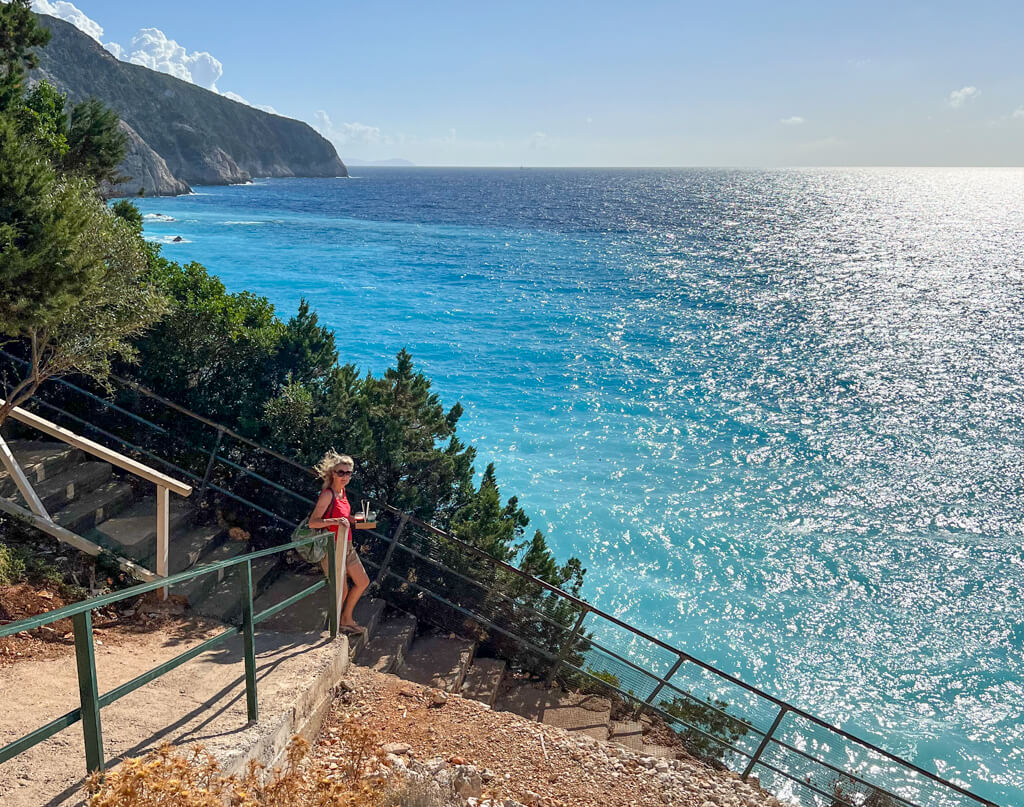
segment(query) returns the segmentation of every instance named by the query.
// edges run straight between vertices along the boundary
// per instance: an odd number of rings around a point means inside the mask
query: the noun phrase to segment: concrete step
[[[319,631],[328,629],[330,595],[326,587],[259,624],[263,627],[281,633]],[[303,574],[293,571],[287,571],[280,574],[254,604],[257,613],[300,592],[323,579],[321,574]],[[363,596],[355,607],[354,617],[356,622],[366,628],[366,633],[348,635],[352,656],[365,645],[368,636],[373,636],[387,604],[382,600]]]
[[[224,579],[190,603],[194,613],[228,623],[237,623],[241,615],[241,605],[242,587],[240,575],[242,563],[226,571]],[[257,599],[268,587],[278,570],[278,559],[274,556],[257,558],[252,563],[252,578],[254,595]]]
[[[217,584],[223,581],[227,572],[223,570],[219,572],[203,575],[172,588],[172,593],[185,597],[190,605],[197,603],[210,593]],[[196,565],[213,563],[224,560],[228,560],[246,552],[249,545],[245,542],[228,540],[221,543],[209,543],[205,546],[198,559]]]
[[[641,748],[641,753],[645,756],[657,758],[674,759],[679,757],[680,753],[680,749],[665,746],[656,744],[651,744],[644,742]]]
[[[559,699],[550,701],[545,711],[542,723],[563,728],[572,733],[583,733],[600,740],[607,740],[610,732],[611,714],[611,704],[609,700],[595,695],[583,695],[561,692]]]
[[[75,533],[82,535],[98,525],[115,516],[131,504],[134,496],[133,489],[128,483],[115,479],[109,479],[92,491],[85,498],[74,501],[64,508],[52,515],[56,523]]]
[[[387,604],[383,599],[369,597],[364,595],[357,604],[354,610],[354,618],[357,624],[361,625],[367,630],[363,633],[349,635],[351,657],[354,658],[357,653],[364,649],[380,629]]]
[[[563,728],[572,733],[583,733],[600,740],[609,739],[611,723],[611,701],[600,696],[566,692],[557,687],[548,688],[541,684],[522,682],[506,677],[494,706],[496,710],[509,711],[539,722]]]
[[[379,625],[369,642],[356,657],[356,663],[370,668],[378,672],[397,674],[402,667],[406,655],[415,637],[417,626],[416,618],[407,614],[395,616]]]
[[[628,720],[624,721],[612,721],[608,740],[638,753],[643,751],[643,725],[638,721]]]
[[[419,684],[430,686],[452,693],[459,692],[475,651],[475,643],[466,640],[429,635],[424,635],[415,640],[411,649],[406,656],[402,669],[402,677]]]
[[[34,490],[41,500],[48,512],[53,512],[84,496],[109,479],[112,471],[111,464],[103,462],[83,462],[74,464],[38,483],[33,483]],[[14,492],[7,498],[22,506],[26,506],[19,492]]]
[[[324,588],[259,624],[260,629],[270,630],[282,633],[295,633],[318,632],[326,630],[329,607],[329,594]],[[279,575],[254,602],[254,611],[258,613],[296,594],[323,579],[323,575],[305,574],[286,572]]]
[[[201,558],[213,548],[219,547],[228,532],[218,524],[191,525],[185,524],[177,534],[172,530],[169,545],[169,571],[173,574],[189,569],[198,564]],[[230,542],[245,551],[248,547],[244,542]]]
[[[467,672],[461,691],[463,696],[477,700],[493,708],[507,665],[504,660],[489,658],[476,658]]]
[[[84,459],[84,453],[64,443],[27,440],[12,440],[7,442],[26,476],[33,485],[45,481]],[[4,466],[0,462],[0,496],[8,497],[17,494],[16,485]]]
[[[659,717],[647,715],[640,715],[639,722],[643,731],[643,739],[641,751],[645,756],[660,758],[676,758],[681,750],[686,748],[672,729],[665,724]],[[665,737],[666,735],[677,740],[674,746],[668,746],[648,741],[660,737]]]
[[[87,537],[121,553],[155,571],[156,547],[156,526],[157,501],[155,495],[142,498],[120,513],[105,520]],[[175,571],[187,568],[188,564],[182,565],[182,560],[175,546],[193,516],[194,510],[188,502],[180,497],[171,495],[169,509],[169,560],[181,568],[170,570]]]

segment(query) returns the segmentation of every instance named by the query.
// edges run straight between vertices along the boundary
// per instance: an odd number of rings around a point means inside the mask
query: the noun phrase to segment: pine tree
[[[118,167],[124,160],[127,147],[127,136],[121,128],[117,114],[94,97],[73,106],[67,136],[68,149],[62,160],[62,169],[88,177],[95,183],[108,183],[115,184],[123,179],[118,172]]]
[[[66,97],[47,81],[40,81],[27,94],[23,103],[16,113],[20,128],[20,134],[30,142],[36,145],[52,164],[57,165],[61,163],[68,151],[68,119],[65,111]]]
[[[45,86],[24,97],[25,72],[37,63],[31,49],[47,42],[49,36],[29,10],[26,0],[0,5],[0,337],[7,337],[29,362],[29,372],[4,378],[4,403],[0,408],[0,424],[6,419],[12,408],[25,402],[49,376],[75,371],[104,378],[114,355],[129,358],[134,351],[130,341],[164,312],[164,299],[142,280],[146,265],[141,237],[124,222],[112,214],[97,196],[95,179],[63,171],[58,163],[62,149],[63,103]],[[87,137],[80,144],[82,157],[90,155],[90,142]],[[95,156],[101,166],[111,153]]]
[[[317,314],[311,311],[308,301],[302,298],[297,314],[289,320],[278,343],[275,360],[276,372],[280,383],[290,380],[305,385],[324,385],[338,361],[338,353],[333,332],[327,327],[319,324]]]
[[[467,477],[471,474],[472,454],[454,437],[456,424],[463,410],[458,404],[445,412],[438,396],[430,390],[431,382],[422,373],[415,371],[411,355],[403,349],[397,356],[396,366],[387,370],[381,379],[368,375],[362,380],[354,409],[344,414],[359,424],[356,443],[343,449],[355,456],[362,474],[361,482],[366,495],[430,520],[440,513],[450,513],[463,503],[455,500],[456,493],[466,490]]]
[[[493,462],[486,467],[478,490],[468,503],[456,512],[450,523],[450,530],[459,539],[482,550],[498,560],[507,562],[513,559],[521,548],[518,543],[529,520],[514,497],[502,507]]]
[[[0,114],[7,114],[22,102],[28,70],[38,67],[38,58],[33,49],[45,45],[50,40],[50,32],[40,26],[30,7],[30,0],[11,0],[0,5]]]

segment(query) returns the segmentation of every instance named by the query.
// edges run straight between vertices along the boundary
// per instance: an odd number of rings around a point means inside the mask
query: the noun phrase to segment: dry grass
[[[345,765],[329,766],[309,760],[309,744],[297,735],[288,746],[286,766],[269,772],[259,763],[251,762],[244,776],[226,776],[212,755],[200,746],[181,751],[167,744],[141,757],[126,760],[105,776],[93,775],[87,784],[91,807],[257,807],[381,807],[405,804],[404,787],[388,787],[372,774],[382,765],[378,735],[364,724],[346,721],[338,743],[344,752]]]

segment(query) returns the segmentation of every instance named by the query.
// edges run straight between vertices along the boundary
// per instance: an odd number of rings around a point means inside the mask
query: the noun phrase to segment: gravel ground
[[[570,734],[561,729],[536,723],[507,712],[496,712],[481,703],[414,684],[353,665],[345,680],[346,691],[335,701],[313,754],[328,769],[346,764],[339,737],[345,730],[344,720],[355,718],[378,734],[389,775],[431,776],[456,790],[462,804],[553,807],[649,807],[662,804],[683,807],[782,807],[781,803],[752,784],[743,783],[735,774],[719,772],[693,759],[657,760],[627,751],[616,745]]]

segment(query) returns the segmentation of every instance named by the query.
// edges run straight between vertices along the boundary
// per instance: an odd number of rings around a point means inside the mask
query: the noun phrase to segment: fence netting
[[[776,796],[810,807],[977,807],[981,802],[807,716],[784,710],[779,702],[604,615],[411,518],[383,508],[376,529],[355,531],[353,540],[378,591],[391,605],[414,614],[420,622],[478,642],[478,653],[502,658],[521,676],[557,681],[562,687],[600,694],[613,702],[613,713],[657,722],[673,731],[688,752],[720,767],[750,774]],[[254,548],[287,542],[293,525],[308,515],[319,484],[306,470],[173,409],[128,386],[109,391],[79,382],[47,384],[27,407],[50,420],[151,465],[194,486],[209,517],[243,525],[255,537]],[[232,601],[231,614],[240,602],[237,569],[195,582]],[[357,483],[348,494],[355,509],[361,501]]]

